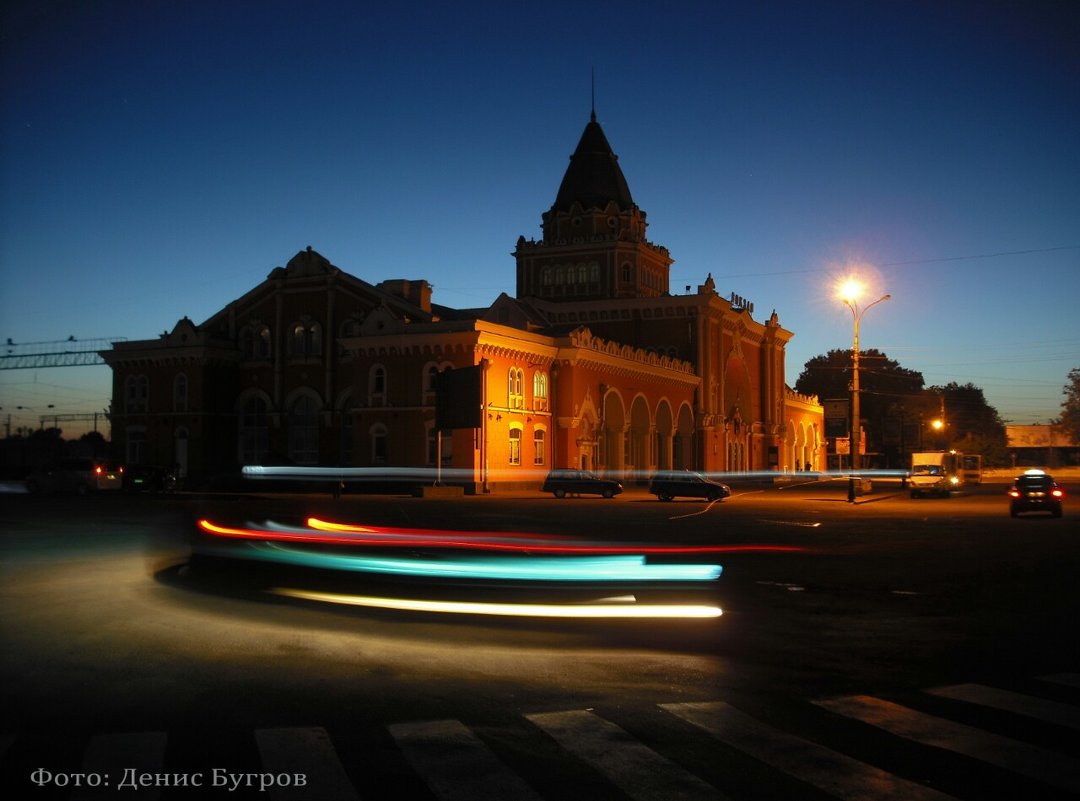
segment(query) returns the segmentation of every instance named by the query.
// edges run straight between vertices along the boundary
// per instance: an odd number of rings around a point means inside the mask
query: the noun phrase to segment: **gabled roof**
[[[561,183],[552,211],[568,211],[575,201],[580,202],[583,208],[605,208],[613,200],[622,211],[633,209],[634,204],[628,185],[618,163],[618,158],[612,150],[594,112],[582,135]]]

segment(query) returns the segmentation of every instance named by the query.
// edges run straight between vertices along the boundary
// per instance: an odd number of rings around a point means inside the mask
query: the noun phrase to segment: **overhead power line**
[[[96,338],[81,340],[70,336],[67,340],[24,343],[15,343],[9,338],[5,346],[0,346],[0,370],[78,366],[104,364],[99,352],[103,350],[110,350],[115,342],[126,341],[126,337]]]

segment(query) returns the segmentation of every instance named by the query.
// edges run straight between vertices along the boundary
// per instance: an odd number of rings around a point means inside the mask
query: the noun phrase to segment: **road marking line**
[[[690,723],[729,745],[774,768],[841,799],[876,799],[884,801],[945,801],[952,797],[804,739],[778,730],[723,702],[663,703],[660,708]]]
[[[493,752],[468,728],[456,720],[391,724],[388,729],[407,759],[417,771],[435,795],[443,801],[503,801],[507,799],[526,801],[542,801],[541,797],[516,774],[497,758]]]
[[[321,727],[285,727],[258,729],[254,733],[264,769],[275,774],[303,774],[306,778],[306,786],[280,786],[275,784],[267,788],[268,797],[274,801],[297,801],[315,798],[325,801],[359,801],[360,797],[354,788],[339,759],[327,731]]]
[[[973,683],[967,683],[925,690],[929,694],[999,709],[1075,729],[1080,729],[1080,708],[1070,705]]]
[[[556,740],[559,745],[595,767],[631,798],[641,801],[665,801],[675,798],[691,801],[698,799],[721,800],[727,798],[719,790],[641,743],[620,727],[588,711],[567,711],[526,715],[528,719]]]
[[[1076,673],[1061,673],[1057,674],[1047,675],[1039,677],[1041,680],[1072,687],[1080,687],[1080,674]]]
[[[92,737],[84,751],[83,772],[109,776],[110,786],[81,787],[74,790],[71,797],[75,801],[104,798],[129,797],[137,794],[139,798],[153,801],[160,797],[160,789],[154,786],[134,788],[134,792],[125,794],[119,785],[132,770],[136,776],[144,773],[158,774],[163,771],[167,737],[166,732],[130,732],[126,733],[99,734]]]
[[[965,755],[1074,792],[1080,791],[1080,764],[1073,758],[1006,737],[930,715],[887,701],[867,696],[851,696],[842,698],[818,700],[813,703],[835,713],[859,720],[901,737],[927,745]]]

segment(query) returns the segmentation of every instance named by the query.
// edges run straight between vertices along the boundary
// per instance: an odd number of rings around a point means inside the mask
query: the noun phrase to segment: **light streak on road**
[[[616,619],[707,619],[720,617],[723,611],[717,606],[682,604],[642,604],[622,602],[615,603],[569,604],[540,604],[444,601],[355,595],[312,591],[287,588],[274,588],[271,593],[292,598],[381,609],[475,615],[545,618]]]

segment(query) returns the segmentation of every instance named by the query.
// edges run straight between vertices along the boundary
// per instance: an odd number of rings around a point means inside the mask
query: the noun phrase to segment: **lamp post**
[[[838,297],[852,311],[854,328],[853,339],[853,377],[852,384],[850,438],[851,468],[848,491],[848,503],[855,503],[857,474],[861,466],[860,452],[861,438],[860,393],[859,361],[860,355],[859,333],[862,316],[872,307],[891,298],[891,294],[886,294],[866,306],[860,310],[858,303],[863,287],[861,283],[855,280],[848,280],[839,288]]]

